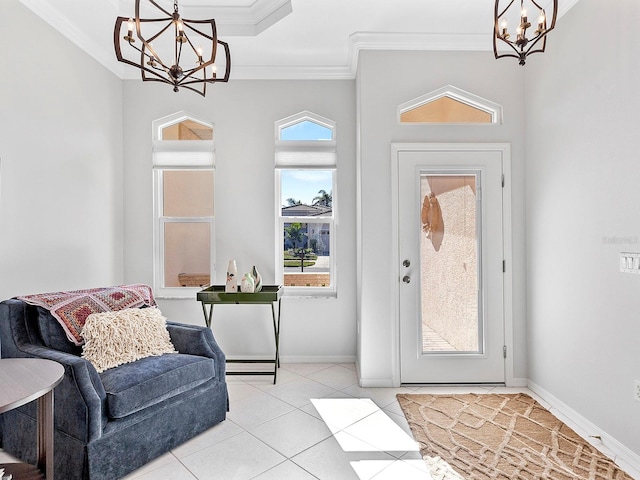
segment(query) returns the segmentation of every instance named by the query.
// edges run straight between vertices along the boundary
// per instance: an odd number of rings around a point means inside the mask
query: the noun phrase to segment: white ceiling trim
[[[284,65],[257,66],[255,65],[242,65],[232,64],[230,82],[237,79],[244,80],[248,79],[265,80],[330,80],[353,79],[355,77],[348,65],[341,66],[329,65],[298,66]]]
[[[53,7],[52,3],[42,0],[18,0],[41,18],[81,49],[120,78],[124,78],[124,65],[117,62],[113,49],[108,49],[80,30],[75,24],[71,22],[59,11]],[[114,10],[113,18],[114,22],[117,15],[116,11]]]
[[[204,7],[181,5],[180,8],[182,17],[187,19],[210,18],[215,18],[219,36],[255,36],[272,26],[293,12],[291,0],[257,0],[249,6],[210,6]],[[120,11],[133,11],[133,5],[126,9],[121,8]]]
[[[558,9],[558,18],[560,18],[570,10],[574,5],[578,3],[579,0],[562,0],[564,1],[560,1]],[[549,11],[549,9],[546,10]]]
[[[232,64],[231,79],[319,79],[330,80],[355,78],[356,74],[359,53],[363,50],[411,50],[488,51],[492,49],[491,34],[473,35],[452,34],[448,35],[409,33],[382,33],[358,32],[350,36],[349,47],[348,64],[342,65],[317,65],[309,66],[267,65],[261,66]]]
[[[492,49],[492,41],[491,34],[440,34],[418,33],[385,33],[357,32],[350,36],[350,70],[353,77],[355,77],[358,63],[358,57],[361,50],[393,50],[416,51],[420,50],[429,51],[486,51]]]
[[[353,79],[356,75],[359,53],[363,50],[416,50],[483,51],[492,49],[491,33],[481,34],[381,33],[377,32],[356,32],[349,37],[346,64],[336,65],[232,65],[231,79]],[[98,42],[71,22],[55,6],[56,2],[49,0],[18,0],[118,77],[124,79],[140,79],[140,71],[117,62],[111,42]],[[219,15],[215,16],[221,37],[237,35],[256,35],[273,25],[292,12],[291,0],[258,0],[249,7],[215,7]],[[124,5],[132,4],[132,0],[107,0],[114,20]],[[559,18],[568,12],[580,0],[564,0],[560,2]],[[200,7],[191,7],[189,14],[193,13],[195,18],[200,18],[203,14],[195,15]],[[230,42],[231,52],[233,56],[233,42]],[[208,12],[209,18],[213,9],[209,8]],[[249,23],[240,20],[243,16]]]

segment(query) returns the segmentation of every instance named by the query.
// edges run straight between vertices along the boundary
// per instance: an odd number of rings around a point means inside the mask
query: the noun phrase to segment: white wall
[[[546,53],[531,58],[527,67],[527,201],[529,378],[596,425],[606,433],[640,454],[640,402],[633,400],[634,380],[640,380],[640,275],[619,273],[619,253],[625,251],[640,252],[640,163],[638,144],[640,99],[637,27],[640,17],[640,4],[635,0],[603,1],[583,0],[558,22],[556,30],[550,34]]]
[[[245,81],[237,80],[211,87],[205,98],[186,90],[175,94],[169,85],[124,81],[124,124],[125,272],[126,282],[152,283],[152,212],[151,125],[153,120],[184,110],[199,118],[213,122],[216,147],[215,214],[216,241],[216,284],[223,284],[227,262],[231,257],[237,261],[239,273],[246,273],[254,263],[262,274],[266,284],[274,284],[275,264],[274,122],[307,109],[336,122],[338,149],[337,195],[339,204],[336,232],[337,236],[338,290],[337,298],[309,299],[283,298],[282,305],[281,355],[284,361],[355,361],[355,81]],[[214,308],[213,332],[228,356],[265,356],[274,350],[270,307],[225,305]],[[194,296],[192,300],[160,299],[159,306],[169,319],[195,324],[204,324],[202,309]]]
[[[0,299],[6,299],[14,295],[117,284],[122,281],[122,164],[121,105],[122,85],[120,80],[15,0],[2,1],[0,28],[6,45],[0,50],[0,62],[4,67],[4,74],[0,76]]]
[[[392,366],[396,363],[394,345],[392,292],[397,288],[392,255],[392,231],[381,226],[391,225],[391,142],[476,142],[480,143],[503,142],[512,143],[512,169],[513,255],[514,377],[523,379],[527,377],[526,362],[524,211],[524,74],[516,62],[496,61],[491,52],[381,52],[365,51],[360,53],[358,76],[358,122],[360,145],[358,164],[360,197],[358,209],[358,274],[360,281],[358,296],[358,318],[360,333],[358,344],[358,358],[361,383],[373,386],[391,385],[394,373]],[[400,125],[397,120],[398,105],[450,84],[504,106],[504,124],[497,126],[456,126]]]

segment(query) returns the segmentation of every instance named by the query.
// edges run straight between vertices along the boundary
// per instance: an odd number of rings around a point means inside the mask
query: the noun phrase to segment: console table
[[[261,291],[256,293],[247,293],[237,292],[229,293],[225,292],[225,286],[214,285],[204,289],[197,293],[197,300],[201,302],[206,326],[210,328],[212,320],[213,308],[216,304],[270,304],[273,322],[275,346],[275,355],[274,359],[262,360],[245,360],[239,359],[227,360],[227,363],[274,363],[274,368],[273,372],[265,371],[234,371],[228,373],[234,375],[273,375],[274,379],[273,383],[276,384],[277,370],[280,366],[279,355],[279,340],[281,309],[281,301],[284,289],[283,286],[269,285],[264,285]],[[278,306],[278,311],[276,317],[275,306],[276,302]]]
[[[34,358],[9,358],[0,360],[0,414],[21,406],[34,400],[38,400],[37,427],[37,467],[22,463],[13,463],[1,464],[0,468],[5,468],[5,474],[12,474],[14,480],[27,479],[43,479],[42,472],[48,480],[53,480],[53,444],[54,440],[53,419],[54,408],[53,397],[53,389],[62,381],[64,374],[64,369],[62,365],[54,361]]]

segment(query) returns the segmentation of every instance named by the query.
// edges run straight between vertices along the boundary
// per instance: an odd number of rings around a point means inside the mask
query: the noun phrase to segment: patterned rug
[[[48,309],[53,317],[57,319],[64,329],[68,339],[76,345],[82,345],[84,341],[81,335],[82,329],[88,316],[93,313],[99,313],[143,306],[156,306],[151,286],[140,284],[118,286],[73,291],[55,292],[15,297],[29,304],[38,306]]]
[[[540,479],[567,480],[571,479],[614,480],[634,480],[610,459],[602,454],[529,396],[525,394],[463,394],[455,395],[399,394],[397,398],[428,466],[440,458],[448,463],[457,474],[437,476],[444,479],[463,478],[467,480],[485,479],[524,480]]]

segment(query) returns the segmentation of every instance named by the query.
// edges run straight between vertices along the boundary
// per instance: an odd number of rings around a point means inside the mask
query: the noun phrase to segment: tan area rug
[[[441,459],[447,462],[457,473],[432,471],[432,477],[443,479],[504,479],[517,480],[547,479],[634,480],[612,461],[583,439],[527,394],[463,394],[455,395],[399,394],[397,397],[428,467],[434,464],[442,466]]]

